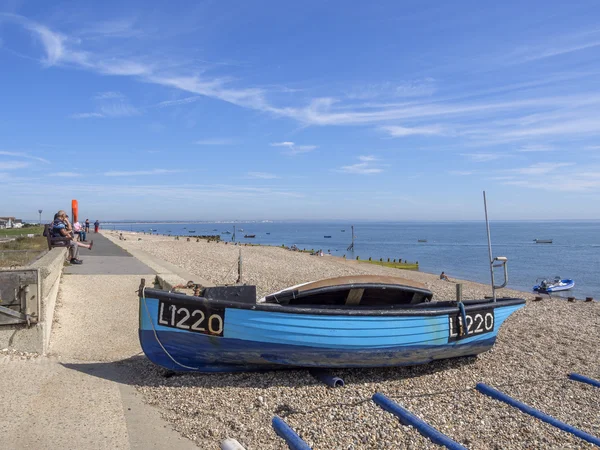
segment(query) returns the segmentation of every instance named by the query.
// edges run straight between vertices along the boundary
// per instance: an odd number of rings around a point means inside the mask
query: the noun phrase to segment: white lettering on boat
[[[183,305],[161,300],[159,303],[158,314],[158,324],[167,327],[176,328],[214,336],[223,336],[224,326],[224,320],[225,308],[215,308],[205,304],[192,305],[188,304]]]

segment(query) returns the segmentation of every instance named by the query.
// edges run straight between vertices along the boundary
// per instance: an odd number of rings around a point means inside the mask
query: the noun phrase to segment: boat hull
[[[545,287],[538,285],[534,286],[532,290],[543,293],[548,293],[564,291],[572,289],[575,285],[574,281],[570,279],[561,280],[560,284],[552,284]]]
[[[156,298],[140,298],[140,322],[139,337],[143,350],[150,360],[156,364],[173,371],[229,372],[300,367],[315,368],[386,367],[425,364],[435,360],[475,355],[487,351],[494,345],[499,328],[512,313],[522,307],[524,303],[505,306],[493,306],[479,311],[494,311],[493,329],[484,334],[463,337],[454,341],[450,324],[452,314],[424,315],[372,315],[296,314],[250,309],[224,308],[223,336],[217,336],[197,333],[165,326],[158,323],[160,301]]]

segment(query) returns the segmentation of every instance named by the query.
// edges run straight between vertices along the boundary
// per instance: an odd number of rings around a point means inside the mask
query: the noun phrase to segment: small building
[[[4,227],[2,228],[20,228],[23,226],[22,219],[17,219],[14,217],[7,216],[5,217],[0,217],[0,221],[4,222]]]
[[[0,229],[4,229],[7,228],[7,221],[3,219],[0,219]]]

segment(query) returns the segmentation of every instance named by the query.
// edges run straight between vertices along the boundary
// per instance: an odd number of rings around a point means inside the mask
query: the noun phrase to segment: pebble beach
[[[133,380],[148,403],[156,406],[175,429],[204,449],[218,448],[223,438],[235,438],[248,450],[288,448],[271,428],[271,418],[278,414],[314,449],[408,449],[439,448],[412,428],[402,425],[395,417],[376,406],[370,399],[375,392],[383,393],[454,440],[471,449],[590,448],[595,446],[477,392],[474,385],[483,382],[595,436],[600,436],[600,390],[592,386],[567,380],[567,374],[573,372],[600,379],[600,302],[573,302],[546,297],[541,301],[534,301],[532,294],[505,289],[498,292],[503,296],[527,298],[527,305],[510,317],[502,327],[493,350],[475,357],[440,361],[420,366],[392,368],[335,370],[346,383],[344,388],[332,389],[315,380],[304,370],[288,370],[257,373],[179,375],[165,379],[162,370],[143,358],[124,363],[135,365]],[[123,232],[126,241],[118,241],[124,248],[142,250],[215,284],[233,284],[237,277],[237,259],[241,247],[243,258],[243,282],[256,285],[259,297],[301,282],[346,275],[369,274],[398,276],[423,283],[434,292],[434,301],[455,299],[455,282],[463,283],[463,299],[481,298],[491,294],[490,286],[452,278],[451,261],[447,273],[452,282],[439,280],[439,275],[395,269],[328,256],[320,257],[273,247],[236,245]],[[115,239],[119,232],[104,232]]]

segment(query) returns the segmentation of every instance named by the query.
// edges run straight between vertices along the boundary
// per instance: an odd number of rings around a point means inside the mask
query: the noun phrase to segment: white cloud
[[[230,138],[209,138],[207,139],[202,139],[194,142],[194,144],[199,145],[217,146],[228,145],[232,145],[236,142],[234,139]]]
[[[30,166],[31,165],[29,162],[15,161],[0,161],[0,170],[13,170],[25,168]]]
[[[194,96],[190,97],[184,98],[183,99],[164,101],[157,104],[156,103],[156,107],[162,108],[165,107],[173,106],[177,106],[185,104],[193,103],[201,99],[203,97],[201,96]]]
[[[402,137],[416,135],[440,135],[444,133],[442,127],[433,125],[435,126],[412,127],[392,126],[384,126],[380,128],[385,131],[390,135],[394,137]]]
[[[108,91],[104,92],[100,92],[96,94],[93,98],[95,100],[109,100],[124,99],[125,97],[122,93],[114,91]]]
[[[248,172],[247,176],[250,178],[263,179],[277,179],[281,177],[279,176],[271,173],[261,172]]]
[[[0,151],[0,155],[6,156],[19,157],[21,158],[34,160],[46,163],[46,164],[50,164],[51,163],[47,159],[36,156],[30,155],[29,154],[24,152],[4,151]]]
[[[69,178],[75,178],[82,177],[83,175],[79,173],[73,172],[56,172],[58,173],[53,173],[52,176],[62,177]]]
[[[294,155],[311,152],[317,148],[319,148],[315,145],[297,145],[293,142],[287,141],[282,142],[277,142],[269,144],[274,147],[283,147],[289,149],[282,153],[289,155]]]
[[[475,162],[487,162],[491,161],[496,160],[505,156],[504,154],[494,153],[461,153],[461,155]]]
[[[358,159],[362,162],[371,162],[376,161],[379,159],[374,156],[370,155],[366,155],[364,156],[359,156]]]
[[[575,165],[572,163],[563,162],[565,163],[550,162],[541,162],[528,166],[528,167],[512,169],[512,173],[513,172],[523,175],[542,175],[547,174],[556,170],[562,168]]]
[[[448,172],[450,175],[459,176],[468,176],[473,174],[476,172],[470,171],[464,171],[456,170],[452,170]]]
[[[362,155],[357,158],[362,162],[356,164],[348,165],[340,167],[337,171],[347,173],[366,175],[370,175],[379,173],[384,172],[380,165],[377,164],[378,158],[371,155]]]
[[[522,152],[539,152],[554,151],[555,149],[553,146],[541,144],[529,144],[527,145],[522,145],[519,149],[518,147],[517,151]]]
[[[276,147],[280,147],[293,148],[295,144],[293,143],[295,142],[284,141],[286,142],[280,142],[272,143],[269,145]]]
[[[86,113],[80,113],[72,114],[68,117],[75,119],[79,119],[98,118],[102,118],[106,117],[103,114],[95,112],[88,112]]]
[[[168,174],[181,172],[181,170],[159,169],[150,169],[152,170],[129,171],[109,171],[102,174],[105,176],[115,177],[128,176],[154,175]]]
[[[108,117],[127,117],[139,115],[141,111],[134,107],[123,101],[107,103],[100,106],[99,111],[103,116]]]

